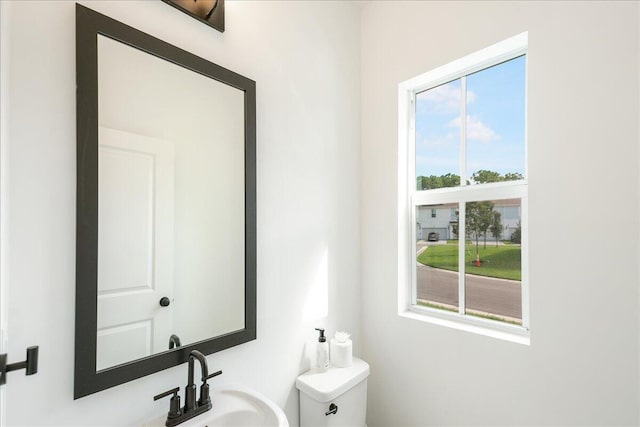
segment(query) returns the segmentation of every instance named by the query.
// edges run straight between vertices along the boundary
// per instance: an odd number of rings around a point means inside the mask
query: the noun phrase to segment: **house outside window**
[[[399,87],[399,176],[401,184],[399,207],[400,229],[399,314],[411,313],[412,317],[521,342],[528,343],[528,251],[527,247],[526,94],[527,35],[524,33],[402,83]],[[433,231],[442,237],[437,243],[423,238]],[[415,221],[420,223],[420,231],[408,226]]]

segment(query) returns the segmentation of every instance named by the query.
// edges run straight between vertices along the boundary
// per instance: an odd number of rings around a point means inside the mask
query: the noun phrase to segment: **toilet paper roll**
[[[348,367],[352,365],[352,341],[348,340],[345,342],[339,342],[332,337],[330,344],[330,354],[331,364],[335,367]]]

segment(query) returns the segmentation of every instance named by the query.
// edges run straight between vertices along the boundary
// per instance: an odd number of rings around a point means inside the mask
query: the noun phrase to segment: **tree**
[[[497,211],[492,211],[492,220],[489,229],[496,242],[496,248],[498,245],[498,241],[502,235],[502,231],[501,214]]]
[[[466,232],[469,237],[473,237],[475,239],[476,247],[476,255],[479,255],[479,238],[484,235],[485,239],[485,249],[486,247],[486,233],[492,222],[492,215],[494,204],[489,201],[484,201],[480,202],[470,202],[466,204]]]
[[[447,174],[439,176],[432,175],[428,176],[417,176],[417,191],[426,190],[449,187],[455,187],[460,185],[460,176],[452,173],[447,173]]]
[[[416,187],[418,191],[459,186],[461,181],[460,176],[452,173],[448,173],[440,176],[433,175],[427,176],[418,176],[416,179]],[[507,173],[503,175],[497,172],[482,169],[472,173],[471,180],[476,183],[487,183],[508,181],[519,180],[523,179],[523,175],[519,173]],[[469,179],[466,184],[470,184]]]
[[[455,211],[455,221],[451,222],[450,225],[451,223],[452,232],[455,237],[455,239],[459,239],[459,212],[457,208]]]
[[[484,183],[499,182],[504,180],[501,174],[497,172],[486,170],[481,169],[473,173],[471,178],[474,182],[479,183]]]
[[[523,175],[519,173],[506,173],[504,176],[504,181],[508,181],[519,180],[524,179]]]
[[[476,183],[487,183],[509,181],[524,179],[521,173],[506,173],[504,176],[497,172],[482,169],[477,171],[472,174],[471,179]]]
[[[516,230],[512,233],[511,237],[511,241],[514,243],[520,244],[521,242],[521,224],[519,220],[516,227]]]

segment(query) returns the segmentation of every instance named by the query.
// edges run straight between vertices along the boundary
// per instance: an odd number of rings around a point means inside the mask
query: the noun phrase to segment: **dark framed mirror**
[[[209,354],[256,339],[256,84],[252,80],[82,6],[76,4],[77,140],[76,319],[74,395],[76,399],[185,362],[193,349]]]

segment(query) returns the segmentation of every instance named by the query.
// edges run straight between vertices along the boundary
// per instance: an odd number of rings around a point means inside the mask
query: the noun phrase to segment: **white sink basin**
[[[181,427],[268,427],[289,427],[289,423],[282,409],[269,399],[254,391],[240,385],[228,385],[210,389],[210,394],[213,407],[208,411],[179,425]],[[149,427],[156,426],[165,426],[166,414],[145,425]]]

